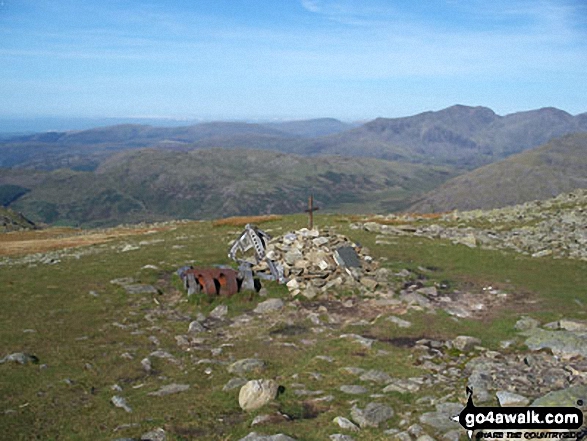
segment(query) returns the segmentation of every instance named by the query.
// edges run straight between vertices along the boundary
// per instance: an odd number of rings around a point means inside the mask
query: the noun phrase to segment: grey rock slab
[[[125,285],[123,286],[125,291],[129,294],[158,294],[158,291],[154,286],[145,284],[133,284],[131,285]]]
[[[159,397],[174,394],[188,390],[190,386],[186,384],[177,384],[173,383],[173,384],[166,385],[162,387],[157,391],[149,393],[148,396],[157,396]]]
[[[537,399],[530,405],[531,407],[542,406],[556,407],[577,406],[577,400],[583,400],[584,403],[587,402],[587,385],[578,385],[568,388],[551,392]]]
[[[275,312],[281,310],[284,306],[284,301],[278,298],[272,298],[258,304],[256,308],[255,308],[253,312],[260,314]]]
[[[256,432],[251,432],[246,436],[237,441],[295,441],[297,440],[284,434],[268,435],[260,435]]]
[[[528,337],[525,342],[528,347],[532,350],[538,350],[547,348],[552,350],[553,354],[568,358],[575,356],[587,357],[587,334],[572,332],[564,330],[552,331],[535,328],[524,332],[524,335]]]
[[[333,422],[339,426],[341,428],[347,430],[355,431],[359,431],[360,429],[359,427],[345,417],[338,416],[333,419]]]
[[[369,427],[379,427],[384,422],[392,418],[394,414],[393,409],[385,404],[372,402],[368,404],[364,409],[360,409],[355,404],[351,410],[351,414],[352,420],[362,428]]]
[[[528,398],[518,394],[507,391],[498,391],[496,394],[497,399],[501,407],[522,406],[526,406],[530,401]]]
[[[258,359],[252,358],[248,358],[239,360],[231,364],[227,369],[229,373],[237,375],[241,375],[252,372],[259,372],[264,370],[266,365],[264,361]]]
[[[227,382],[223,388],[223,391],[228,391],[233,390],[237,388],[241,388],[243,386],[247,383],[247,380],[242,378],[232,378]]]
[[[360,380],[373,382],[381,384],[388,384],[394,379],[386,373],[378,370],[368,370],[360,376]]]
[[[436,441],[431,436],[427,434],[422,434],[424,435],[420,435],[416,440],[417,441]]]
[[[338,389],[343,392],[349,394],[355,395],[364,394],[368,393],[368,389],[362,386],[358,385],[343,385]]]
[[[452,420],[450,418],[461,413],[465,405],[458,403],[441,403],[436,406],[436,411],[425,413],[420,416],[420,422],[434,428],[439,431],[446,432],[452,430],[457,430],[461,428],[459,423]]]
[[[260,408],[267,404],[277,397],[278,389],[278,384],[273,380],[259,379],[261,380],[250,380],[240,389],[238,401],[241,408],[246,411],[252,411]]]

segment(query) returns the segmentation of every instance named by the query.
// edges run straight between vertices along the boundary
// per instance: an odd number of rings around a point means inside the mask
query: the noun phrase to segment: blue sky
[[[399,117],[459,104],[488,106],[500,114],[549,106],[557,107],[574,114],[587,112],[587,3],[583,0],[428,0],[424,1],[330,0],[190,0],[166,1],[142,0],[0,0],[0,116],[127,117],[158,117],[216,119],[293,119],[330,116],[346,120],[364,120],[379,117]]]

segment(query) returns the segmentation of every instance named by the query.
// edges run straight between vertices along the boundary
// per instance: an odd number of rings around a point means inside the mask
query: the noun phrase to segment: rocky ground
[[[130,271],[84,292],[82,297],[107,312],[96,328],[69,337],[72,342],[107,346],[108,365],[96,357],[83,363],[84,372],[102,372],[88,396],[107,408],[110,420],[100,438],[117,440],[234,439],[239,441],[325,439],[342,441],[380,439],[424,441],[465,439],[467,433],[450,418],[462,410],[466,402],[465,386],[473,387],[475,404],[496,406],[577,405],[578,399],[587,404],[587,320],[561,317],[554,321],[541,320],[520,292],[504,283],[489,284],[444,282],[436,276],[437,268],[416,263],[402,267],[389,263],[386,250],[393,246],[394,236],[442,238],[471,247],[513,250],[539,257],[550,251],[554,257],[585,259],[585,191],[548,201],[484,213],[454,213],[435,220],[392,216],[355,222],[348,232],[360,232],[372,250],[341,233],[336,226],[313,231],[275,228],[276,237],[269,245],[270,257],[283,264],[290,281],[285,288],[267,282],[259,293],[241,293],[239,299],[214,299],[209,309],[205,300],[189,299],[168,268],[190,254],[198,262],[211,260],[185,248],[190,239],[209,240],[204,234],[185,233],[179,224],[171,227],[164,240],[155,233],[113,243],[4,259],[1,264],[8,270],[53,268],[108,256],[141,264],[139,271]],[[57,369],[37,345],[3,352],[0,369],[37,369],[42,373]],[[186,407],[203,404],[214,417],[205,426],[221,425],[217,433],[197,422],[206,413],[199,409],[188,427],[178,426],[168,408],[186,398]],[[497,326],[498,311],[514,311],[505,331],[486,330],[488,334],[509,336],[495,343],[484,336],[484,327]],[[3,418],[18,418],[28,405],[11,396],[3,410]],[[354,249],[359,266],[344,267],[334,252],[341,246]],[[42,333],[38,324],[21,332],[32,338]],[[238,230],[224,231],[217,240],[236,239]],[[70,388],[84,381],[68,376],[61,380]],[[42,386],[36,396],[42,399],[53,386]],[[108,376],[108,366],[128,373]],[[105,343],[100,340],[105,335],[117,335],[115,340]],[[584,309],[583,299],[577,299],[577,309]],[[149,258],[135,257],[152,250]],[[411,241],[408,246],[427,247]]]
[[[570,193],[562,194],[550,200],[529,202],[521,205],[486,211],[478,210],[463,212],[453,212],[439,216],[432,222],[429,218],[410,215],[394,215],[377,217],[371,220],[356,225],[382,235],[381,240],[386,236],[411,234],[422,237],[447,239],[454,243],[486,249],[498,249],[511,250],[535,257],[551,256],[558,258],[562,257],[587,260],[587,190],[580,189]]]

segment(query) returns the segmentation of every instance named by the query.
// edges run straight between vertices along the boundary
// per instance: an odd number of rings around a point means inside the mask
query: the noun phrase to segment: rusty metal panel
[[[238,292],[238,272],[232,269],[214,268],[191,268],[184,272],[186,283],[188,286],[188,290],[192,290],[192,292],[203,292],[208,295],[213,295],[232,296]],[[193,284],[198,286],[191,286]]]

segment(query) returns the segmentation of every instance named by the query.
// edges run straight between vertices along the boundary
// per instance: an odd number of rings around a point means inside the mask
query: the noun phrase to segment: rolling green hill
[[[10,205],[25,213],[34,220],[50,223],[88,226],[185,218],[197,219],[241,215],[303,212],[308,195],[313,194],[318,205],[326,212],[387,212],[407,207],[413,197],[433,188],[454,175],[448,169],[401,164],[387,161],[359,158],[328,157],[310,158],[267,151],[211,149],[185,152],[146,149],[123,152],[109,158],[94,171],[75,171],[64,169],[47,172],[17,169],[0,171],[0,185],[17,185],[30,190]]]
[[[460,210],[497,208],[533,200],[550,198],[564,192],[568,192],[578,188],[587,188],[587,133],[581,133],[555,139],[543,146],[511,157],[505,160],[475,170],[469,173],[451,179],[437,189],[427,194],[423,199],[412,206],[409,210],[421,212]]]

